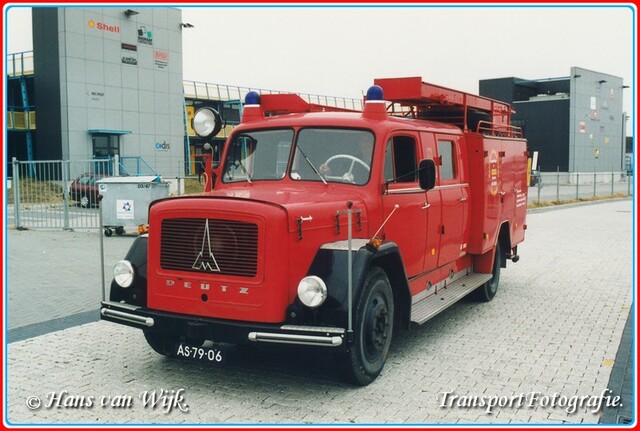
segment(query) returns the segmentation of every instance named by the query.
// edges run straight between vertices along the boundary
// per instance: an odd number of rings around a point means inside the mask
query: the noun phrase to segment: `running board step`
[[[432,318],[452,305],[469,293],[488,281],[492,279],[492,274],[476,273],[471,274],[457,280],[450,284],[446,287],[439,290],[434,294],[412,305],[411,314],[411,321],[416,323],[421,324]]]

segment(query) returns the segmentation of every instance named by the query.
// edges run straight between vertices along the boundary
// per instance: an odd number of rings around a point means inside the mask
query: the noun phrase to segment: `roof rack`
[[[454,124],[466,131],[472,131],[484,134],[497,130],[510,137],[516,137],[522,134],[510,125],[511,116],[514,112],[509,104],[488,98],[467,93],[424,82],[421,77],[406,77],[404,78],[395,78],[375,79],[374,83],[382,88],[384,92],[384,99],[392,103],[388,107],[388,111],[391,115],[422,119],[426,119]]]

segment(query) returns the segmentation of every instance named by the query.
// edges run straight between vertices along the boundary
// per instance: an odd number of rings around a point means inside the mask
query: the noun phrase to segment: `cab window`
[[[455,167],[455,162],[454,145],[452,141],[440,140],[438,142],[438,151],[440,170],[440,180],[443,181],[452,180],[456,178],[457,174]]]
[[[385,156],[384,175],[386,183],[411,183],[417,181],[417,170],[416,143],[414,137],[404,136],[397,136],[392,138],[387,142]]]

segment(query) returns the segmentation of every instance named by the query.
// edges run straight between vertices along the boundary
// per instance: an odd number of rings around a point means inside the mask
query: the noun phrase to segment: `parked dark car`
[[[79,206],[84,208],[96,206],[98,202],[99,187],[95,182],[108,176],[104,174],[84,173],[75,179],[71,184],[69,192],[70,199],[78,202]]]
[[[541,185],[541,180],[540,171],[538,170],[533,170],[531,171],[530,180],[530,186],[534,186]]]

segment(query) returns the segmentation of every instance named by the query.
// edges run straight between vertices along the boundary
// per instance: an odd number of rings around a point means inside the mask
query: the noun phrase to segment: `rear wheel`
[[[482,302],[489,302],[494,298],[497,292],[500,278],[501,262],[501,249],[499,241],[496,243],[494,261],[492,272],[492,278],[474,291],[471,295],[473,299]]]
[[[82,195],[79,202],[81,207],[86,208],[88,208],[90,205],[90,201],[88,196],[84,195]]]
[[[354,344],[347,352],[338,356],[338,365],[345,378],[351,383],[362,386],[367,385],[377,378],[383,368],[387,358],[392,338],[394,315],[394,308],[393,295],[389,281],[384,271],[374,266],[370,271],[366,278],[362,292],[357,302],[354,312],[355,316],[354,329]]]

